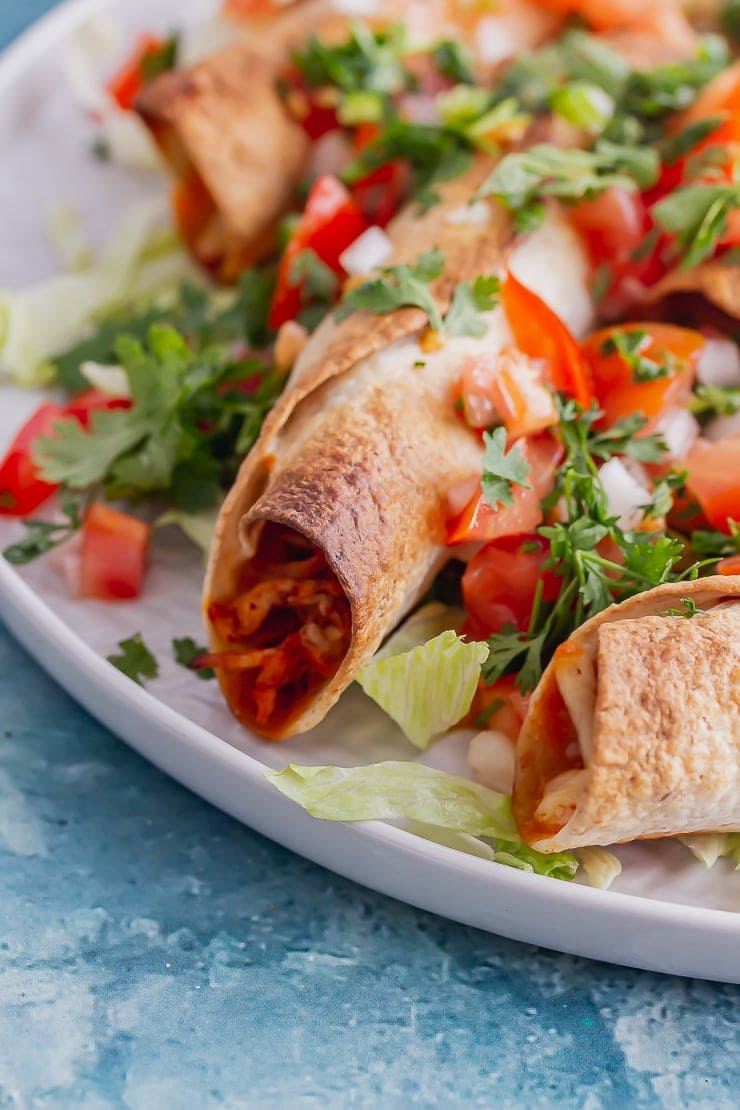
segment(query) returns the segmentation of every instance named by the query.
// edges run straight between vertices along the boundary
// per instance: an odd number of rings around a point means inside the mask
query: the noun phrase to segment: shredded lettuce
[[[145,201],[131,209],[116,231],[101,258],[84,269],[55,276],[25,290],[0,293],[0,367],[19,384],[30,386],[44,384],[52,378],[49,359],[82,337],[91,323],[102,314],[158,295],[177,286],[183,279],[197,280],[193,266],[171,230],[162,228],[167,219],[166,200]]]
[[[83,227],[79,209],[72,205],[56,205],[46,212],[46,224],[48,238],[60,264],[65,270],[72,271],[84,270],[92,265],[93,257],[91,245]]]
[[[406,828],[415,834],[464,852],[522,870],[567,880],[573,878],[578,868],[578,860],[569,852],[541,854],[524,844],[518,834],[511,812],[509,798],[474,782],[416,763],[390,761],[363,767],[347,768],[323,766],[313,767],[290,766],[283,771],[270,771],[265,776],[279,791],[317,818],[335,821],[387,820],[404,823]]]
[[[157,518],[155,522],[155,527],[174,526],[179,527],[185,536],[189,539],[207,555],[209,553],[218,517],[218,510],[207,510],[195,513],[189,513],[174,509],[166,512]]]
[[[736,870],[740,870],[740,833],[709,833],[681,837],[679,838],[689,849],[696,858],[707,867],[711,869],[720,858],[729,858],[734,862]]]
[[[590,885],[600,889],[607,890],[622,871],[621,862],[615,854],[600,847],[585,847],[577,850],[575,854],[583,868]]]
[[[359,672],[357,679],[363,689],[399,726],[411,742],[420,749],[425,749],[434,738],[442,734],[461,719],[470,707],[477,685],[482,664],[489,657],[487,644],[466,642],[449,629],[425,643],[402,653],[374,659]]]

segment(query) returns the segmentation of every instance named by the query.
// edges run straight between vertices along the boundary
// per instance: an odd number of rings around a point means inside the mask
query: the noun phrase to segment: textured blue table
[[[303,861],[234,823],[154,771],[81,711],[0,630],[0,1107],[155,1110],[282,1107],[523,1106],[624,1107],[735,1107],[740,1083],[739,989],[633,973],[542,952],[444,922],[369,893]],[[52,4],[47,0],[0,0],[0,43]]]

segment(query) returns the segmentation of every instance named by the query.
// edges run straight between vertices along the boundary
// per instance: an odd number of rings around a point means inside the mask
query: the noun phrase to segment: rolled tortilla
[[[222,509],[205,584],[205,612],[212,650],[221,654],[219,680],[233,712],[245,725],[274,740],[305,731],[318,723],[402,616],[417,602],[452,551],[445,546],[446,495],[453,486],[481,475],[483,446],[453,410],[453,391],[466,358],[481,352],[491,353],[514,342],[500,308],[484,315],[485,337],[449,337],[438,350],[426,350],[422,337],[428,320],[419,308],[403,308],[382,317],[357,312],[339,324],[329,317],[313,335]],[[491,201],[487,225],[459,222],[460,211],[491,167],[482,160],[470,173],[443,186],[441,202],[420,218],[413,207],[388,228],[396,249],[391,264],[413,259],[436,243],[447,257],[446,271],[432,288],[442,313],[448,308],[457,282],[504,271],[507,263],[579,333],[585,331],[593,319],[584,249],[568,224],[553,212],[543,229],[516,247],[508,215]],[[305,657],[313,651],[315,667]]]
[[[731,319],[740,319],[740,266],[724,262],[721,258],[706,262],[688,270],[673,270],[650,290],[650,300],[655,303],[678,294],[695,294],[714,306]]]
[[[719,577],[662,586],[610,608],[583,625],[557,650],[531,700],[518,742],[513,809],[521,834],[529,844],[543,852],[708,831],[740,830],[740,577]],[[694,601],[696,615],[668,615],[669,611],[687,612],[683,599]]]
[[[349,18],[333,0],[296,0],[262,17],[249,19],[243,39],[186,71],[165,73],[145,88],[135,105],[176,178],[176,213],[184,240],[199,262],[223,281],[233,281],[243,269],[275,250],[279,220],[289,208],[309,156],[310,140],[287,109],[278,90],[278,78],[295,49],[304,46],[312,33],[329,42],[346,38]],[[480,80],[489,80],[495,68],[519,50],[538,45],[557,29],[558,19],[532,2],[505,0],[497,8],[495,26],[483,37],[476,32],[484,17],[462,8],[457,16],[446,0],[381,0],[373,9],[371,24],[383,26],[404,20],[413,47],[420,50],[444,38],[469,40]]]

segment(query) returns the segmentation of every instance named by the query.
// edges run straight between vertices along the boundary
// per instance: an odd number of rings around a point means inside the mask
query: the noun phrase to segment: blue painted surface
[[[156,772],[82,712],[0,630],[0,1107],[155,1110],[282,1107],[524,1106],[529,1107],[735,1107],[740,1079],[740,990],[608,968],[492,938],[377,897],[271,844],[218,813]],[[50,5],[47,0],[0,0],[0,42]]]

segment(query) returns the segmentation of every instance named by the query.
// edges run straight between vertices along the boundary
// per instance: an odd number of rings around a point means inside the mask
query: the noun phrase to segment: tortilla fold
[[[448,492],[458,483],[479,477],[483,466],[481,438],[465,426],[454,409],[454,390],[466,358],[482,352],[493,353],[513,341],[500,307],[481,316],[487,330],[483,338],[449,337],[431,351],[422,339],[428,320],[420,308],[401,308],[382,317],[357,312],[337,323],[330,315],[314,333],[222,509],[205,584],[206,620],[213,652],[233,651],[222,607],[271,579],[265,548],[292,537],[325,560],[316,594],[347,606],[347,630],[340,657],[324,678],[284,691],[270,719],[257,719],[253,704],[255,671],[219,669],[220,684],[234,713],[246,725],[272,739],[282,739],[316,725],[401,618],[417,602],[454,550],[445,546]],[[387,229],[395,248],[390,264],[417,259],[419,253],[437,244],[447,260],[444,274],[430,287],[443,314],[459,282],[504,271],[508,263],[580,333],[589,327],[592,315],[587,262],[579,240],[566,222],[553,213],[543,229],[517,247],[508,215],[492,201],[487,226],[448,221],[446,215],[468,201],[491,167],[484,159],[467,174],[441,187],[442,200],[421,217],[415,207],[398,217]],[[253,637],[240,638],[239,646],[249,660]],[[291,592],[285,581],[276,589]]]
[[[740,577],[717,576],[690,582],[664,585],[609,608],[583,625],[556,652],[535,692],[518,740],[513,809],[523,838],[539,851],[551,851],[700,832],[740,830]]]

